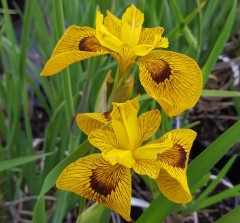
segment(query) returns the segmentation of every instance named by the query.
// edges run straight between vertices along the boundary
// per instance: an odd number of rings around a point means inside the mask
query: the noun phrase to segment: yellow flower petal
[[[156,48],[167,48],[169,45],[168,39],[166,37],[162,37],[160,40],[160,41],[156,46]]]
[[[166,134],[158,140],[160,142],[166,138],[170,134],[172,135],[172,139],[174,143],[172,148],[158,155],[158,161],[160,162],[161,168],[159,176],[157,180],[157,183],[160,190],[166,197],[174,202],[179,203],[186,203],[191,201],[191,195],[188,186],[186,174],[187,165],[190,151],[193,142],[197,134],[193,131],[188,129],[178,129]]]
[[[152,159],[156,160],[158,158],[158,154],[161,154],[173,147],[173,141],[171,137],[171,133],[170,135],[169,133],[168,138],[164,138],[164,141],[158,142],[156,141],[158,140],[152,141],[151,141],[143,146],[142,146],[138,148],[134,151],[134,158],[138,160],[141,159]]]
[[[144,159],[140,160],[137,160],[133,166],[134,171],[139,174],[142,175],[146,175],[153,179],[154,179],[158,178],[160,169],[159,163],[155,160],[151,160]]]
[[[104,25],[108,30],[112,34],[119,39],[120,39],[121,27],[122,23],[120,19],[119,19],[109,11],[107,9],[107,14],[105,18],[104,19]]]
[[[113,103],[113,110],[111,113],[113,130],[120,145],[120,149],[125,150],[129,150],[133,151],[138,145],[139,140],[138,135],[137,116],[138,110],[135,109],[132,105],[131,101],[128,100],[127,102],[123,103]]]
[[[66,167],[59,177],[56,185],[59,189],[66,190],[73,192],[88,199],[98,202],[113,210],[121,215],[125,220],[130,221],[131,195],[131,177],[130,170],[120,165],[112,166],[104,160],[100,154],[95,154],[80,159]]]
[[[153,45],[138,45],[134,47],[133,48],[134,51],[136,55],[140,56],[144,56],[151,52],[155,47],[156,49],[157,43],[158,45],[161,40],[161,38],[159,36],[155,35],[155,38],[152,44]]]
[[[139,111],[140,105],[139,106],[139,101],[140,95],[139,95],[134,98],[130,100],[132,106],[135,110]]]
[[[100,128],[106,124],[111,120],[110,112],[107,112],[103,113],[79,113],[76,118],[76,121],[80,129],[87,135],[89,135],[92,131]]]
[[[122,43],[119,39],[110,32],[103,24],[103,15],[97,9],[96,22],[96,36],[100,43],[107,48],[113,51],[118,52]],[[113,23],[112,25],[114,25]]]
[[[138,43],[144,19],[144,14],[133,5],[131,5],[125,12],[122,17],[121,37],[122,44],[123,43],[125,43],[131,45],[129,46],[134,46]]]
[[[167,48],[169,46],[168,39],[166,37],[162,37],[162,32],[163,34],[164,28],[162,27],[155,27],[153,28],[142,28],[142,29],[139,40],[138,45],[154,45],[154,49],[155,48]],[[157,39],[157,42],[154,44],[154,43],[156,40],[156,36],[160,38]],[[139,55],[138,53],[137,55]]]
[[[175,171],[172,167],[172,172],[176,171],[174,175],[170,175],[167,171],[163,169],[164,170],[161,169],[158,177],[156,181],[160,191],[162,192],[164,196],[168,198],[170,200],[176,203],[187,203],[191,201],[192,199],[190,191],[188,187],[187,182],[186,174],[183,170],[179,170]]]
[[[119,149],[119,143],[113,131],[113,129],[109,128],[105,128],[107,129],[98,129],[94,131],[92,131],[88,137],[89,142],[94,146],[103,152],[106,153],[112,150]]]
[[[148,139],[156,132],[159,127],[161,120],[161,116],[159,110],[153,110],[143,113],[138,119],[138,125],[139,129],[140,141],[139,145],[141,145],[143,141],[147,140]]]
[[[95,30],[88,27],[84,27],[70,26],[59,41],[51,57],[47,62],[43,70],[40,75],[43,76],[47,76],[52,75],[60,71],[65,68],[69,65],[75,62],[79,61],[95,56],[101,55],[107,53],[106,49],[101,45],[95,36]]]
[[[174,116],[179,114],[185,110],[193,107],[197,102],[200,96],[201,91],[202,87],[202,74],[200,69],[196,62],[192,59],[182,54],[177,53],[168,51],[163,51],[154,51],[143,57],[137,62],[139,66],[140,74],[140,80],[148,95],[154,98],[162,107],[168,116]]]
[[[139,41],[138,44],[148,45],[152,45],[155,39],[155,37],[156,35],[160,37],[161,37],[164,31],[164,28],[162,27],[155,27],[153,28],[142,28],[140,35]]]
[[[128,150],[113,149],[106,153],[104,152],[103,151],[102,155],[105,160],[112,165],[118,164],[117,163],[122,165],[128,168],[132,168],[135,162],[135,161],[132,155],[132,152]]]

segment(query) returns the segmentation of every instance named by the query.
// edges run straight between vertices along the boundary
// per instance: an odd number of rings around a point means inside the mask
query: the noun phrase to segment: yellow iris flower
[[[79,115],[77,121],[80,126],[88,125],[93,127],[83,129],[89,134],[88,139],[90,143],[100,150],[102,154],[93,154],[80,159],[66,167],[60,175],[56,184],[59,189],[68,190],[86,198],[100,203],[115,211],[128,221],[130,221],[131,195],[131,169],[133,169],[136,173],[149,176],[150,178],[155,179],[160,190],[167,198],[176,203],[186,203],[192,200],[187,181],[186,172],[190,149],[196,136],[194,131],[187,129],[179,129],[173,130],[156,140],[144,144],[143,142],[148,139],[156,132],[159,127],[161,119],[160,112],[157,110],[149,111],[137,117],[139,108],[138,97],[123,103],[113,103],[113,109],[111,113],[97,114],[94,116],[82,114]],[[92,123],[88,122],[92,119]]]
[[[46,64],[40,75],[47,76],[55,74],[73,63],[79,61],[95,56],[103,55],[108,53],[112,55],[118,63],[120,70],[123,75],[127,75],[131,66],[137,64],[139,68],[139,75],[140,81],[149,96],[155,99],[161,106],[166,113],[171,117],[179,114],[185,110],[193,107],[199,98],[202,87],[202,75],[198,65],[193,59],[182,54],[164,50],[153,50],[156,48],[168,48],[168,40],[162,34],[164,30],[162,27],[148,28],[143,28],[144,14],[133,5],[124,12],[121,20],[116,17],[108,11],[105,18],[98,10],[96,16],[96,29],[88,27],[80,27],[73,25],[68,28],[58,43],[51,57]]]

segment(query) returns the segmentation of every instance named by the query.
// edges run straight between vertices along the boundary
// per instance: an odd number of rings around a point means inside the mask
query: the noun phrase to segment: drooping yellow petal
[[[138,120],[138,126],[139,132],[140,138],[139,136],[140,141],[139,145],[141,145],[143,141],[147,140],[148,139],[156,132],[159,127],[161,120],[161,116],[159,110],[154,110],[146,112],[139,116]]]
[[[98,202],[104,205],[118,213],[122,216],[125,220],[130,221],[131,196],[131,177],[130,170],[120,165],[113,166],[104,160],[100,154],[94,154],[80,159],[74,162],[67,167],[60,175],[57,181],[56,185],[59,189],[66,190],[73,192],[88,199]]]
[[[124,43],[128,44],[133,47],[134,46],[138,43],[142,26],[144,19],[144,14],[133,5],[131,5],[125,12],[122,17],[121,37],[122,44],[123,43]]]
[[[92,131],[100,128],[106,124],[111,120],[110,112],[106,112],[104,113],[79,113],[76,118],[76,120],[77,124],[82,131],[87,135],[89,135]]]
[[[103,15],[97,9],[96,22],[96,36],[100,43],[105,47],[115,52],[118,52],[122,43],[119,39],[110,32],[103,24]]]
[[[160,142],[166,138],[170,134],[172,135],[172,139],[174,144],[172,148],[163,152],[163,153],[158,155],[158,160],[161,166],[161,170],[157,182],[158,186],[161,192],[169,199],[174,202],[179,203],[186,203],[191,201],[191,195],[188,186],[186,174],[187,165],[189,157],[190,150],[193,142],[197,134],[193,131],[188,129],[178,129],[166,134],[158,140]]]
[[[159,163],[155,160],[145,159],[141,159],[143,160],[137,160],[133,166],[134,171],[139,174],[142,175],[146,175],[153,179],[157,179],[159,175],[160,167]]]
[[[137,121],[137,114],[138,110],[135,109],[132,105],[131,101],[128,100],[127,102],[123,103],[113,103],[113,111],[111,112],[112,122],[113,129],[120,146],[120,149],[125,150],[129,150],[133,151],[139,145],[137,145],[139,141]]]
[[[179,114],[185,110],[193,107],[199,99],[202,87],[202,74],[200,69],[196,62],[192,59],[182,54],[177,53],[169,51],[163,51],[154,51],[143,57],[137,62],[139,66],[140,74],[139,74],[141,83],[149,96],[153,97],[160,104],[167,115],[171,117]]]
[[[108,152],[105,153],[104,151],[102,154],[103,158],[112,165],[118,164],[117,163],[122,165],[126,167],[127,168],[132,168],[135,162],[135,161],[132,155],[132,152],[128,150],[113,149]]]
[[[171,170],[176,174],[172,175],[168,175],[170,174],[166,171],[167,170],[161,169],[158,177],[156,181],[160,191],[162,192],[164,196],[168,198],[170,200],[176,203],[187,203],[191,201],[192,199],[190,191],[187,182],[186,174],[184,171],[180,170],[175,171],[175,169]]]
[[[104,25],[108,30],[112,34],[119,39],[120,39],[121,35],[120,37],[121,31],[121,27],[122,23],[121,20],[114,15],[109,11],[107,9],[107,14],[105,18],[104,19]]]
[[[86,59],[95,56],[101,55],[107,53],[106,49],[103,47],[95,36],[95,30],[89,27],[78,27],[73,25],[68,28],[60,40],[55,48],[53,53],[51,57],[47,62],[43,70],[40,75],[43,76],[47,76],[52,75],[62,70],[72,63]]]
[[[114,133],[112,128],[108,127],[110,128],[98,129],[96,130],[91,132],[88,137],[89,142],[94,146],[103,152],[106,153],[112,150],[119,149],[120,146]]]

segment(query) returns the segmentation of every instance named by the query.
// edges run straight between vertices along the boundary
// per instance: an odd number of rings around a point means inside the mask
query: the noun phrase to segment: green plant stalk
[[[69,69],[67,67],[66,69],[62,71],[62,76],[61,74],[64,98],[66,102],[66,112],[67,116],[68,126],[70,126],[71,121],[73,117],[74,111],[72,97],[72,93],[70,77]],[[62,1],[60,0],[54,0],[54,4],[53,2],[56,17],[57,33],[57,34],[58,40],[64,32],[64,19],[63,12]]]
[[[237,157],[235,154],[227,163],[217,176],[217,179],[216,179],[210,183],[210,184],[201,194],[198,198],[197,200],[200,201],[202,201],[206,199],[207,197],[214,189],[220,182],[221,180],[227,173],[233,164]]]
[[[224,199],[232,197],[239,196],[240,194],[240,184],[238,184],[231,188],[225,190],[220,193],[219,193],[208,198],[202,201],[198,204],[198,210],[205,208],[218,202]]]
[[[112,102],[114,102],[115,96],[117,91],[122,84],[124,84],[125,81],[127,77],[127,72],[125,73],[121,73],[119,66],[118,67],[116,72],[116,76],[115,76],[112,90],[108,99],[107,106],[107,110],[110,111],[112,106]]]
[[[182,19],[182,23],[178,25],[178,26],[173,29],[172,30],[172,31],[168,33],[170,34],[167,34],[167,36],[169,39],[173,39],[174,37],[178,36],[178,32],[179,32],[181,28],[181,24],[184,24],[182,25],[187,26],[196,16],[196,15],[200,13],[202,9],[205,5],[207,1],[205,1],[203,2],[196,8],[186,17]]]
[[[33,5],[34,1],[32,1],[28,0],[27,2],[26,0],[26,8],[24,16],[22,33],[21,40],[20,52],[19,69],[20,80],[22,92],[23,110],[24,124],[26,133],[27,143],[25,151],[26,155],[32,155],[35,153],[34,149],[32,145],[33,138],[32,133],[32,129],[30,121],[29,108],[30,107],[29,103],[29,99],[26,80],[27,80],[26,64],[27,53],[29,44],[28,43],[28,38],[30,31],[32,13],[33,9]],[[36,178],[35,163],[28,163],[25,169],[28,173],[27,176],[30,192],[32,195],[38,193],[38,186],[36,186]]]
[[[198,46],[197,47],[197,42],[195,38],[187,25],[184,25],[182,29],[182,32],[185,38],[189,45],[190,46],[195,50],[197,50]],[[180,24],[185,24],[183,23],[184,19],[183,16],[175,0],[171,0],[170,3],[177,20],[178,20]]]
[[[8,7],[7,0],[2,0],[2,4],[4,11],[5,28],[6,30],[7,35],[14,47],[15,45],[16,47],[16,38],[14,33],[13,24],[12,24],[10,16]]]

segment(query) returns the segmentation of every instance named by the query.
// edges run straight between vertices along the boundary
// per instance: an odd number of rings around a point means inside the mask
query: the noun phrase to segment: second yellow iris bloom
[[[111,113],[103,114],[79,114],[77,121],[80,127],[83,127],[84,131],[88,133],[88,139],[90,143],[100,150],[102,154],[93,154],[80,159],[66,167],[59,177],[57,183],[57,188],[70,191],[100,203],[117,212],[128,221],[130,221],[131,195],[131,169],[133,169],[136,173],[149,176],[150,178],[155,179],[160,190],[167,198],[177,203],[186,203],[191,201],[191,195],[189,190],[186,176],[186,172],[190,149],[196,136],[194,131],[187,129],[181,129],[173,130],[156,140],[144,144],[144,141],[150,138],[158,129],[160,124],[161,118],[159,111],[155,110],[144,113],[137,118],[137,114],[139,109],[138,97],[132,100],[122,103],[113,103],[113,109]],[[91,128],[84,128],[87,124]]]

